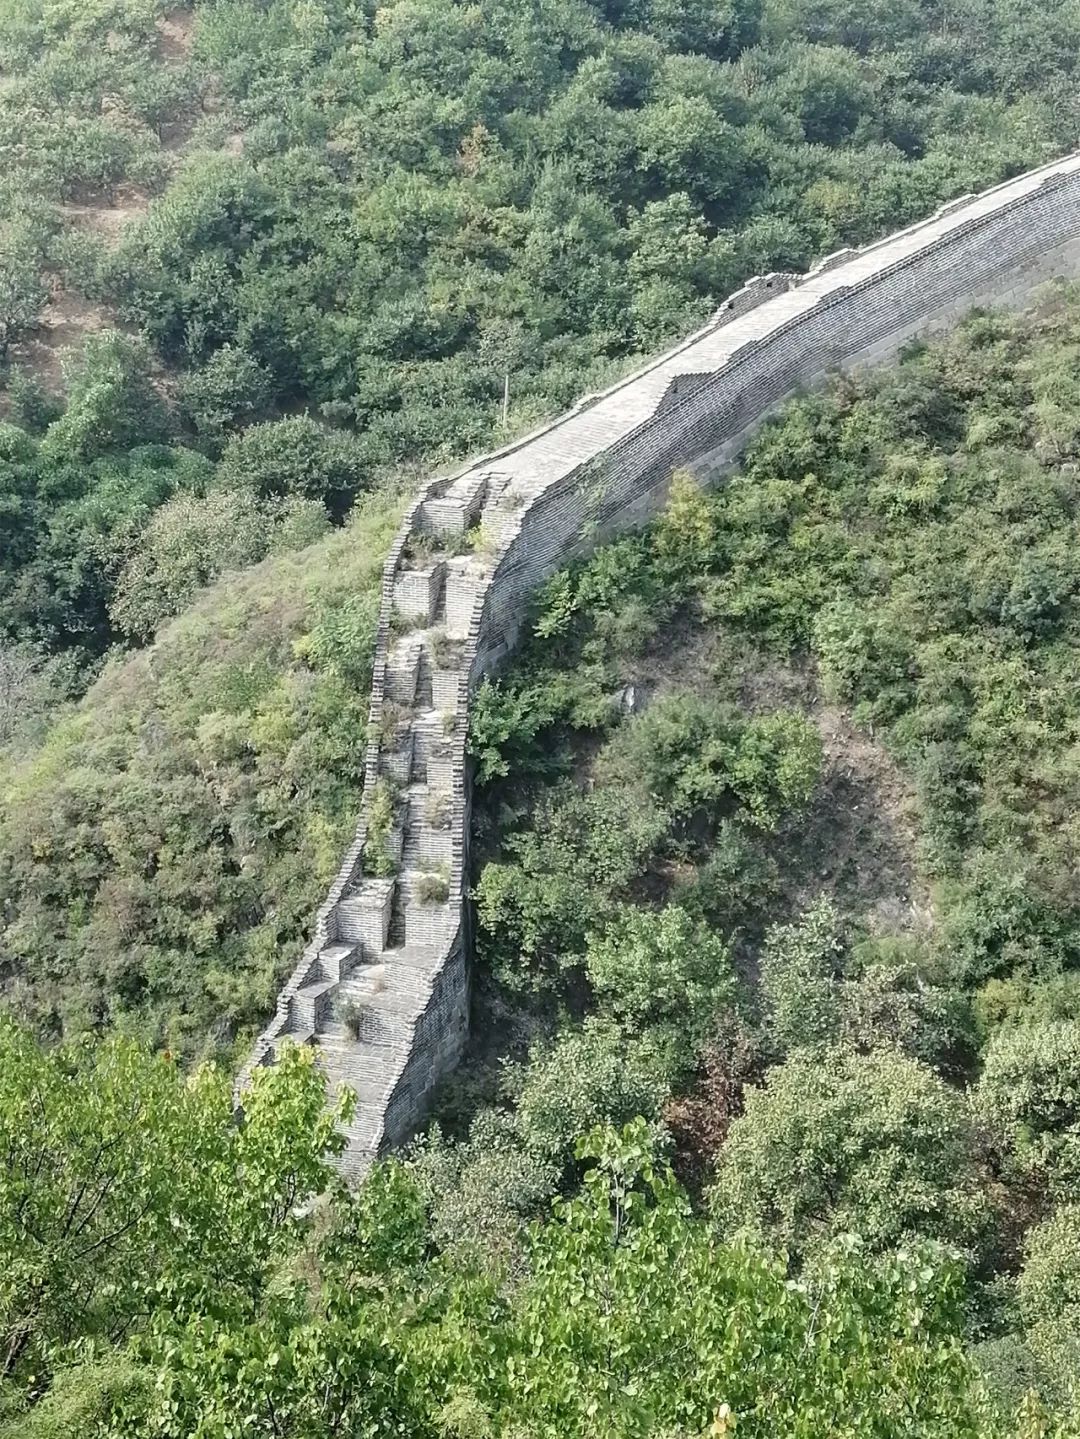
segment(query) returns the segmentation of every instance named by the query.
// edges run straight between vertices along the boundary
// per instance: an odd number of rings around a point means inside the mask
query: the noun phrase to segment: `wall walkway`
[[[755,427],[786,398],[842,368],[888,361],[911,336],[946,327],[976,302],[1019,307],[1033,288],[1054,275],[1080,273],[1080,153],[979,195],[954,201],[928,220],[866,249],[832,255],[804,276],[781,274],[753,280],[719,309],[705,327],[643,369],[521,440],[426,486],[406,515],[383,574],[361,813],[356,835],[316,921],[313,939],[279,997],[275,1015],[256,1045],[248,1067],[271,1062],[285,1040],[316,1045],[329,1085],[349,1084],[359,1098],[344,1167],[358,1174],[376,1154],[406,1138],[422,1118],[432,1088],[459,1060],[468,1020],[467,916],[469,781],[465,747],[469,697],[479,682],[512,648],[530,593],[567,560],[658,512],[675,467],[715,476],[736,457]]]

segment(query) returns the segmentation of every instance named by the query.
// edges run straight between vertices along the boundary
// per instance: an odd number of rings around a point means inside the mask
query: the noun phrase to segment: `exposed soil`
[[[10,357],[13,363],[33,373],[50,394],[59,394],[63,387],[63,360],[66,352],[79,346],[87,335],[116,326],[116,321],[103,308],[77,295],[58,289],[43,310],[36,331],[13,346]],[[0,402],[7,398],[0,394]]]
[[[142,217],[149,208],[150,198],[146,191],[134,185],[121,182],[105,193],[90,190],[78,195],[73,201],[60,204],[60,212],[65,221],[99,237],[110,248],[118,243],[125,227],[133,220]]]
[[[795,914],[807,908],[822,891],[833,896],[843,910],[860,917],[874,933],[928,932],[934,925],[932,898],[919,878],[915,864],[915,806],[911,787],[882,747],[853,726],[842,712],[818,701],[807,710],[820,731],[825,751],[821,783],[809,810],[780,831],[776,853],[788,902]]]
[[[54,280],[54,293],[42,313],[36,330],[10,349],[12,362],[33,372],[52,394],[62,389],[62,362],[65,352],[80,345],[87,335],[108,328],[124,328],[108,308],[63,289],[58,278]],[[147,214],[152,196],[144,189],[124,181],[105,191],[86,189],[58,207],[65,223],[95,236],[110,250],[118,245],[127,227]],[[157,21],[157,54],[163,64],[174,66],[185,64],[191,55],[195,25],[194,11],[187,7],[175,7]],[[160,125],[159,138],[163,150],[173,155],[185,150],[200,116],[220,110],[221,100],[212,90],[204,96],[201,108],[197,105]],[[237,156],[243,152],[244,136],[237,130],[224,135],[220,148],[226,153]],[[163,394],[170,391],[170,378],[163,371],[154,377]],[[0,389],[0,418],[8,411],[6,397]]]
[[[719,628],[700,628],[684,615],[671,622],[626,678],[635,688],[636,708],[671,692],[728,693],[744,709],[756,714],[786,707],[801,710],[814,721],[823,739],[824,761],[821,782],[809,809],[783,825],[771,846],[780,868],[786,908],[796,916],[825,891],[844,909],[879,933],[926,932],[934,923],[932,896],[918,877],[915,861],[917,815],[913,788],[880,743],[852,725],[848,717],[821,697],[812,665],[783,665]]]
[[[195,21],[195,16],[191,9],[184,7],[177,7],[159,19],[156,24],[158,35],[158,56],[167,64],[179,65],[185,63],[191,53]]]

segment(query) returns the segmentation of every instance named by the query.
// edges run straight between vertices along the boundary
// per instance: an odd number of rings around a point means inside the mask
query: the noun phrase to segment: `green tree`
[[[205,496],[181,494],[158,509],[117,577],[109,615],[119,629],[134,639],[147,639],[162,620],[178,613],[205,583],[231,570],[239,570],[264,558],[267,553],[300,549],[320,538],[328,528],[327,512],[319,502],[296,497],[261,502],[252,491],[242,489],[213,492]]]
[[[577,1148],[587,1167],[582,1191],[557,1205],[553,1222],[534,1227],[529,1236],[527,1277],[512,1299],[505,1320],[491,1330],[480,1295],[472,1306],[472,1323],[479,1325],[477,1367],[458,1374],[451,1403],[465,1433],[508,1433],[518,1424],[542,1439],[595,1434],[598,1422],[613,1439],[637,1439],[659,1433],[817,1436],[828,1433],[886,1437],[905,1424],[916,1393],[921,1423],[941,1439],[977,1439],[989,1418],[957,1337],[960,1290],[956,1271],[934,1251],[916,1248],[878,1261],[852,1243],[834,1248],[799,1284],[790,1284],[783,1262],[752,1246],[723,1243],[711,1225],[692,1218],[685,1196],[653,1158],[644,1125],[592,1133]]]
[[[185,1079],[168,1056],[156,1056],[119,1037],[43,1051],[26,1031],[6,1020],[0,1027],[0,1145],[6,1158],[0,1182],[0,1338],[3,1384],[35,1394],[47,1373],[87,1343],[117,1344],[160,1312],[179,1325],[206,1309],[250,1314],[281,1256],[295,1243],[297,1205],[324,1188],[332,1174],[326,1159],[342,1146],[334,1126],[348,1106],[324,1107],[324,1085],[308,1053],[287,1051],[279,1068],[260,1072],[245,1099],[243,1124],[234,1124],[229,1079],[210,1066]]]
[[[928,1068],[895,1051],[883,1050],[861,1055],[840,1048],[795,1055],[769,1073],[763,1086],[746,1091],[744,1114],[735,1121],[721,1153],[712,1198],[714,1212],[729,1229],[748,1228],[797,1255],[809,1254],[837,1233],[859,1233],[873,1250],[886,1250],[920,1235],[972,1249],[978,1245],[986,1204],[980,1193],[972,1128],[962,1099]]]
[[[41,443],[41,453],[50,463],[79,465],[109,452],[165,438],[168,427],[165,407],[150,378],[146,346],[114,330],[89,335],[65,369],[66,403],[64,414],[51,425]]]
[[[768,932],[761,956],[761,987],[765,1003],[769,1039],[781,1055],[828,1043],[837,1037],[840,1025],[840,978],[847,946],[843,921],[834,903],[824,895],[797,924],[772,926]]]
[[[222,443],[229,430],[262,418],[268,408],[273,390],[272,377],[256,359],[244,350],[231,345],[225,345],[215,352],[203,366],[185,379],[181,394],[181,403],[188,418],[200,436],[214,444]]]
[[[322,501],[333,516],[340,518],[361,490],[367,478],[363,454],[354,437],[329,429],[307,416],[297,416],[252,426],[231,438],[224,449],[218,473],[220,484],[233,488],[247,488],[263,499],[292,497]]]
[[[9,225],[0,226],[0,363],[5,359],[14,340],[35,324],[48,296],[41,272],[40,255],[26,227]]]
[[[1068,1199],[1080,1177],[1080,1020],[1061,1020],[999,1028],[990,1038],[977,1090],[978,1108],[1018,1168],[1043,1180],[1055,1194]]]
[[[625,906],[619,909],[601,932],[588,937],[585,968],[600,1003],[621,1021],[639,1031],[658,1023],[676,1026],[688,1058],[692,1057],[720,1008],[733,998],[736,986],[730,946],[681,906],[669,905],[654,911]]]

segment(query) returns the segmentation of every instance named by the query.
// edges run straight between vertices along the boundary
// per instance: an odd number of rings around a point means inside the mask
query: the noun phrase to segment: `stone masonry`
[[[364,793],[356,835],[315,923],[313,939],[279,997],[276,1010],[237,1085],[287,1041],[315,1045],[330,1088],[348,1084],[358,1097],[343,1168],[360,1175],[373,1157],[406,1138],[423,1118],[432,1087],[458,1062],[467,1034],[469,777],[465,748],[469,695],[514,644],[530,593],[559,567],[604,539],[646,521],[662,507],[673,469],[687,466],[710,482],[733,462],[755,427],[786,398],[843,368],[889,360],[911,337],[945,327],[979,301],[1017,308],[1044,279],[1080,273],[1080,153],[984,193],[951,202],[930,219],[866,249],[831,255],[805,276],[773,275],[753,280],[720,308],[704,328],[641,370],[525,438],[425,486],[406,516],[384,567],[366,753]]]

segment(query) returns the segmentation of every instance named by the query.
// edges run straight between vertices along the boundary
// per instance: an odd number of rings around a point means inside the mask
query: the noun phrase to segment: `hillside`
[[[553,579],[538,601],[530,640],[509,674],[479,692],[470,735],[485,799],[475,821],[480,1000],[472,1058],[443,1105],[445,1131],[422,1152],[439,1234],[498,1248],[574,1174],[574,1140],[593,1124],[646,1116],[685,1177],[726,1227],[744,1228],[804,1259],[853,1229],[875,1250],[932,1237],[965,1256],[969,1335],[1004,1393],[1036,1373],[1049,1394],[1076,1382],[1074,1310],[1031,1301],[1032,1265],[1057,1264],[1064,1297],[1068,1251],[1044,1252],[1070,1215],[1080,1114],[1072,1100],[1080,1042],[1073,755],[1076,721],[1080,295],[1059,287],[1021,319],[978,313],[946,340],[912,350],[897,370],[837,381],[825,395],[796,402],[752,444],[740,472],[709,499],[684,480],[660,522]]]
[[[0,0],[0,1439],[1080,1439],[1080,764],[1080,286],[1050,285],[1023,315],[979,309],[950,333],[786,403],[713,487],[678,472],[659,517],[522,593],[575,538],[596,542],[590,506],[539,509],[488,653],[522,621],[519,645],[462,711],[477,608],[502,539],[545,486],[594,485],[621,530],[641,473],[663,494],[672,467],[644,442],[639,469],[604,477],[613,442],[687,397],[679,434],[695,439],[698,363],[657,381],[648,406],[581,406],[559,462],[485,476],[466,503],[436,486],[384,595],[380,636],[406,660],[373,663],[383,561],[417,484],[571,406],[703,322],[747,279],[873,240],[1076,146],[1080,3],[1001,0]],[[727,423],[862,351],[880,360],[901,325],[953,313],[979,274],[1017,286],[1071,261],[1080,165],[1072,160],[941,218],[915,269],[860,255],[794,287],[772,274],[719,314],[714,333],[745,336],[762,299],[782,332],[797,311],[811,317],[778,389],[736,379]],[[467,887],[455,1020],[472,976],[470,1048],[415,1139],[347,1184],[346,1133],[382,1134],[389,1064],[413,1060],[444,919]],[[304,1043],[286,1003],[274,1062],[236,1081],[356,827],[366,743],[381,740],[362,857],[305,964]],[[405,1074],[402,1135],[431,1098],[426,1050]],[[320,1034],[345,1052],[357,1094],[327,1083]],[[852,266],[887,273],[871,312]],[[363,880],[386,901],[367,930]]]
[[[0,415],[18,428],[3,432],[0,495],[18,522],[0,544],[3,639],[25,663],[70,654],[73,683],[85,684],[109,644],[142,642],[162,611],[131,613],[115,590],[155,511],[177,495],[236,485],[280,440],[262,427],[305,414],[343,442],[341,455],[312,463],[310,442],[268,477],[268,491],[323,503],[334,521],[373,480],[463,454],[560,410],[614,370],[690,328],[750,273],[805,268],[811,258],[917,219],[941,200],[985,185],[1070,147],[1080,126],[1072,76],[1080,24],[1069,6],[1019,12],[1003,0],[805,5],[799,0],[720,0],[465,6],[450,0],[394,3],[207,0],[193,10],[157,0],[3,0],[0,16]],[[42,437],[44,465],[24,462]]]
[[[4,1005],[48,1036],[109,1024],[191,1055],[230,1051],[237,1034],[247,1036],[270,1007],[353,827],[360,784],[379,575],[400,508],[396,498],[377,496],[359,505],[348,525],[307,548],[275,556],[212,587],[138,653],[113,659],[78,705],[42,723],[44,734],[0,765],[0,903],[5,919],[1,950]]]

